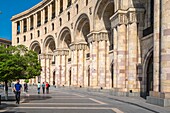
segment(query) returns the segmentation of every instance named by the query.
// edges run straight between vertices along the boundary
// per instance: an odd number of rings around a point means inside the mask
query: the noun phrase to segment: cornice
[[[19,18],[21,18],[31,13],[32,13],[38,9],[42,8],[44,6],[54,0],[44,0],[40,2],[34,6],[27,10],[13,16],[12,15],[11,21],[13,21]]]

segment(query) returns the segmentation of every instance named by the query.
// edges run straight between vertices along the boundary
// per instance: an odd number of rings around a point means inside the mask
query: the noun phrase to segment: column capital
[[[111,24],[112,28],[113,28],[119,25],[123,24],[127,24],[128,19],[127,18],[127,11],[123,10],[119,10],[111,17],[110,18]]]
[[[72,51],[77,50],[85,50],[87,47],[87,42],[77,42],[79,43],[74,43],[70,44],[70,48]]]
[[[97,41],[104,41],[108,40],[108,36],[109,32],[106,30],[102,30],[104,31],[96,32],[91,32],[91,33],[87,35],[88,39],[88,41],[89,43]]]
[[[58,48],[54,51],[54,55],[59,56],[65,55],[65,56],[69,55],[69,49],[62,48]]]
[[[127,10],[128,24],[133,23],[139,23],[143,22],[144,18],[143,20],[144,14],[144,9],[142,8],[130,8]]]

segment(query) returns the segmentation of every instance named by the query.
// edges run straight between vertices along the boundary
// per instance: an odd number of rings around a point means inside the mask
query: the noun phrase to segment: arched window
[[[78,13],[79,7],[77,3],[76,5],[77,15]]]
[[[33,34],[31,32],[30,36],[32,40],[33,38]]]
[[[52,30],[54,30],[54,23],[52,23]]]
[[[60,17],[59,22],[60,20],[60,27],[62,24],[62,19]]]
[[[68,22],[70,19],[70,12],[68,12]]]
[[[38,38],[40,35],[40,31],[38,29],[37,34]]]
[[[26,36],[24,34],[24,43],[26,40]]]
[[[45,29],[45,35],[47,32],[47,28],[45,26],[44,31]]]
[[[19,37],[17,37],[17,43],[19,43]]]

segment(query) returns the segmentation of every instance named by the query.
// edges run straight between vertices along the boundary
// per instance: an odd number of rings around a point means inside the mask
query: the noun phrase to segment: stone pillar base
[[[147,96],[147,101],[145,102],[152,104],[164,107],[170,107],[170,93],[166,93],[158,92],[151,91],[150,94],[150,96]]]

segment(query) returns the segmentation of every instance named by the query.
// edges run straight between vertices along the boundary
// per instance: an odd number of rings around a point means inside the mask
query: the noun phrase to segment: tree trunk
[[[8,82],[9,81],[5,80],[5,100],[8,100]]]

